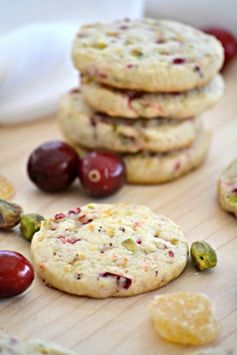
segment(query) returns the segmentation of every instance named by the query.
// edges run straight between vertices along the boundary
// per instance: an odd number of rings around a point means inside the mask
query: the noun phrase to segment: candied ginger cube
[[[150,307],[151,315],[155,329],[160,336],[169,341],[182,344],[199,345],[208,343],[214,340],[219,335],[220,329],[220,324],[214,314],[213,304],[208,297],[200,293],[178,292],[164,295],[156,296]]]

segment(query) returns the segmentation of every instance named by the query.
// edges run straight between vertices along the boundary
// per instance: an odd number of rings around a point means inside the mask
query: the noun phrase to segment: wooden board
[[[71,296],[47,287],[37,278],[30,289],[20,296],[0,301],[0,331],[11,334],[35,336],[54,341],[60,344],[76,350],[78,354],[89,355],[124,354],[135,355],[170,354],[186,354],[191,348],[170,344],[163,341],[155,334],[149,318],[148,306],[154,295],[181,290],[205,292],[215,302],[217,313],[221,320],[222,328],[220,338],[212,345],[219,346],[237,345],[237,219],[219,209],[216,199],[216,181],[223,168],[237,156],[237,61],[226,72],[226,94],[219,106],[203,116],[206,125],[213,130],[213,138],[209,156],[203,167],[175,182],[159,186],[126,186],[116,196],[104,200],[108,203],[122,201],[144,204],[158,212],[168,216],[183,227],[189,243],[199,239],[204,239],[211,243],[218,253],[218,266],[210,272],[199,273],[189,264],[182,276],[162,289],[135,297],[120,299],[95,300],[87,298]],[[21,204],[26,212],[36,212],[48,216],[75,206],[79,206],[91,201],[76,184],[68,191],[58,194],[45,194],[37,190],[29,181],[26,174],[26,162],[31,151],[39,144],[47,140],[61,137],[54,117],[15,127],[0,127],[0,172],[8,177],[13,183],[16,190],[15,201]],[[16,250],[29,257],[29,244],[21,238],[17,231],[0,234],[0,248]]]

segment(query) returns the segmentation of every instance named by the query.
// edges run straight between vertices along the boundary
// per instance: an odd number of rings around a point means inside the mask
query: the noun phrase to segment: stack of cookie
[[[126,165],[128,181],[132,183],[159,183],[174,179],[201,165],[207,155],[209,135],[203,128],[199,115],[216,104],[222,96],[224,87],[223,80],[218,72],[223,64],[223,48],[215,38],[189,26],[172,21],[147,19],[132,21],[125,19],[108,24],[95,24],[83,26],[75,38],[73,46],[73,58],[74,64],[81,74],[81,89],[73,90],[63,98],[59,112],[59,119],[62,130],[67,139],[81,151],[104,149],[118,153],[123,157]]]

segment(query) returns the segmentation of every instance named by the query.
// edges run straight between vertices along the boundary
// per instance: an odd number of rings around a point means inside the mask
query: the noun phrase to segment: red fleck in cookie
[[[237,160],[235,160],[223,171],[219,179],[217,188],[218,192],[218,196],[219,202],[222,208],[227,211],[233,213],[237,218]]]
[[[98,298],[131,296],[159,288],[178,276],[186,266],[187,260],[188,247],[181,228],[167,218],[156,214],[146,207],[121,204],[110,205],[106,204],[96,204],[92,203],[80,208],[74,209],[66,213],[60,213],[42,223],[40,231],[34,235],[31,245],[31,253],[34,265],[41,278],[49,285],[63,291],[77,295],[83,295]]]
[[[192,144],[196,138],[200,129],[201,123],[199,118],[192,118],[182,121],[177,121],[170,119],[158,119],[142,120],[144,119],[131,120],[120,118],[112,118],[107,115],[95,112],[85,101],[80,93],[72,93],[65,96],[62,101],[59,111],[59,121],[62,131],[68,140],[74,144],[83,146],[90,149],[107,149],[112,151],[121,152],[134,153],[147,150],[152,152],[165,152],[186,147]]]
[[[74,41],[72,52],[73,61],[76,68],[89,77],[98,82],[110,85],[118,88],[152,92],[174,92],[187,90],[204,85],[213,78],[222,66],[224,57],[223,47],[217,39],[189,26],[174,21],[149,19],[131,20],[126,19],[105,24],[99,23],[82,26]]]
[[[216,105],[222,96],[224,91],[224,83],[221,75],[216,75],[214,79],[210,81],[207,85],[189,91],[172,93],[148,93],[136,91],[122,90],[116,89],[110,86],[104,85],[85,77],[82,78],[82,93],[88,103],[97,111],[106,113],[111,116],[119,116],[134,119],[141,117],[143,118],[168,117],[176,120],[180,120],[196,116]]]

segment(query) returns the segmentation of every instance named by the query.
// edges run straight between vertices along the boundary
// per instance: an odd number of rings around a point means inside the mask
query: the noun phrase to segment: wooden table
[[[216,199],[216,181],[221,171],[237,154],[237,60],[228,70],[225,75],[227,87],[225,96],[219,106],[204,116],[204,120],[213,132],[213,138],[208,159],[202,168],[172,183],[159,186],[126,186],[116,196],[104,200],[109,203],[123,201],[145,204],[160,213],[168,216],[183,227],[189,243],[199,239],[206,239],[218,252],[218,265],[213,271],[200,273],[189,264],[184,273],[179,278],[160,290],[130,298],[98,300],[68,295],[45,286],[37,277],[29,290],[20,296],[0,301],[0,331],[11,334],[33,336],[54,341],[60,344],[73,349],[79,354],[86,355],[126,354],[147,355],[156,354],[160,355],[188,353],[191,348],[170,344],[162,340],[155,334],[149,318],[148,305],[155,295],[181,290],[205,292],[215,302],[217,313],[221,320],[222,328],[220,338],[212,345],[217,346],[237,345],[237,220],[220,209]],[[70,190],[59,194],[45,194],[37,190],[31,183],[26,174],[26,164],[29,154],[37,145],[48,140],[61,137],[55,118],[51,117],[37,122],[25,124],[17,127],[0,127],[0,172],[8,177],[14,184],[16,191],[14,200],[24,207],[25,212],[37,212],[47,216],[92,201],[80,189],[76,182]],[[29,257],[29,243],[21,238],[17,229],[11,232],[0,234],[0,248],[16,250]]]

